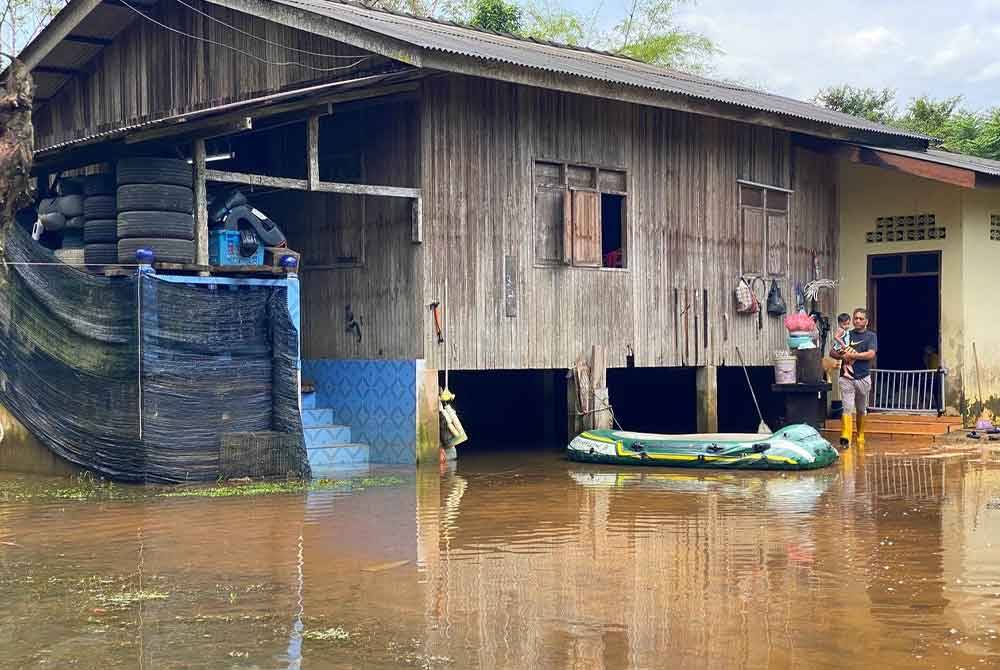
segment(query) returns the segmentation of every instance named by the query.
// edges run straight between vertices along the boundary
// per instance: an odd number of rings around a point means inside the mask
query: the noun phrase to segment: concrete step
[[[334,424],[334,414],[332,409],[328,408],[317,408],[305,409],[302,410],[302,420],[304,428],[308,428],[317,427]]]
[[[865,422],[866,433],[893,433],[923,435],[940,435],[948,433],[954,427],[948,424],[928,422],[904,421],[892,421],[884,419],[872,420],[866,417]],[[825,422],[825,428],[839,431],[842,425],[840,419],[832,419]]]
[[[334,446],[308,448],[307,453],[314,476],[321,473],[322,469],[351,466],[368,465],[370,456],[370,449],[367,444],[353,443],[347,443]]]
[[[877,444],[889,442],[894,443],[904,443],[908,445],[928,445],[937,443],[941,437],[933,434],[903,433],[888,431],[876,431],[868,430],[866,426],[865,434],[867,443],[873,443]],[[840,435],[840,429],[835,429],[825,428],[820,431],[823,436],[834,445],[838,443]]]
[[[874,412],[867,415],[867,419],[878,421],[882,420],[896,422],[938,423],[948,425],[962,425],[963,419],[959,416],[942,416],[915,414],[903,414]]]
[[[305,444],[307,449],[339,446],[344,444],[351,443],[352,434],[349,426],[330,424],[310,427],[304,429]]]

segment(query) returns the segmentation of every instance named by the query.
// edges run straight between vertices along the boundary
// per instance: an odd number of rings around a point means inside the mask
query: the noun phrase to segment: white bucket
[[[775,381],[776,384],[796,384],[796,358],[789,354],[782,352],[778,352],[775,357],[774,369]]]

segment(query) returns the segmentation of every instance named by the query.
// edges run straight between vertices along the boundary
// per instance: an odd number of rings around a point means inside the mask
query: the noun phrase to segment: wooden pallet
[[[166,274],[197,275],[236,277],[284,278],[292,273],[283,268],[255,265],[233,265],[215,266],[180,263],[167,263],[155,262],[152,266],[156,271]],[[136,272],[136,265],[105,265],[102,270],[104,277],[123,277],[134,276]]]

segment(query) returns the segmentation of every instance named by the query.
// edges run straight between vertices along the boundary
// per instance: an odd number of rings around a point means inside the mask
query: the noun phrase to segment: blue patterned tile
[[[349,443],[352,441],[352,432],[350,427],[341,425],[328,425],[324,426],[306,428],[303,430],[306,448],[331,447]]]
[[[309,408],[309,409],[304,408],[302,411],[302,417],[303,427],[307,428],[323,426],[334,424],[334,417],[333,410],[328,408],[324,409]]]
[[[369,461],[370,449],[368,445],[352,443],[337,446],[307,449],[310,464],[312,468],[342,465],[366,465]]]
[[[416,361],[354,360],[304,360],[303,365],[303,377],[313,382],[316,388],[318,407],[334,407],[334,422],[352,427],[352,438],[370,445],[371,462],[390,464],[415,464],[416,438]]]

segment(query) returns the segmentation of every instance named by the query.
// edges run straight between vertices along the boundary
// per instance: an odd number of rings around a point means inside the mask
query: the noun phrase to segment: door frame
[[[937,277],[938,304],[937,325],[937,352],[940,360],[941,354],[942,313],[943,303],[942,285],[943,267],[943,252],[939,250],[929,250],[925,251],[914,251],[887,253],[869,254],[866,261],[867,273],[867,294],[866,307],[868,311],[869,323],[872,330],[877,332],[877,306],[878,280],[890,278],[927,277]],[[907,260],[909,256],[923,255],[932,254],[936,255],[938,260],[936,272],[907,272]],[[893,257],[898,256],[902,258],[902,272],[898,273],[883,274],[872,276],[872,263],[875,258]]]

